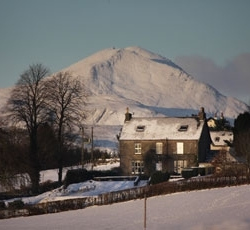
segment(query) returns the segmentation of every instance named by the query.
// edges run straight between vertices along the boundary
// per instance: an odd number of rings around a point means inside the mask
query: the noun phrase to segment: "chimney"
[[[206,113],[204,111],[204,107],[201,107],[199,112],[198,115],[199,120],[206,120]]]
[[[125,114],[125,121],[123,122],[127,122],[131,120],[132,119],[132,115],[133,114],[129,113],[129,109],[127,106],[127,112]]]
[[[214,116],[214,119],[217,120],[217,111]]]
[[[223,120],[224,120],[224,116],[223,112],[221,112],[221,116],[220,119]]]

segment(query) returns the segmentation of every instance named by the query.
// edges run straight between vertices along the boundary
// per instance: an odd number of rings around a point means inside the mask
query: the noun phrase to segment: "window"
[[[163,143],[159,142],[157,142],[156,145],[156,154],[162,154],[163,152]]]
[[[141,154],[141,143],[135,143],[135,154]]]
[[[183,154],[184,152],[184,143],[182,142],[177,142],[177,154]]]
[[[141,125],[138,125],[136,129],[137,132],[143,132],[145,130],[145,126]]]
[[[131,162],[132,166],[131,164],[132,168],[132,172],[130,173],[135,174],[144,174],[144,166],[143,161],[133,161]]]
[[[215,137],[215,142],[219,142],[220,141],[220,137]]]
[[[162,161],[158,161],[156,164],[156,171],[162,171]]]
[[[177,130],[180,131],[187,131],[188,127],[188,125],[181,125],[179,129]]]

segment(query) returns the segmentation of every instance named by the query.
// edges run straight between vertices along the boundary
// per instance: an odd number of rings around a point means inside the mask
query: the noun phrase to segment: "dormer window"
[[[177,130],[180,131],[187,131],[188,127],[188,125],[181,125],[179,129]]]
[[[215,137],[215,142],[219,142],[220,141],[220,137]]]
[[[143,125],[139,125],[136,127],[136,131],[139,132],[143,132],[145,130],[145,126]]]

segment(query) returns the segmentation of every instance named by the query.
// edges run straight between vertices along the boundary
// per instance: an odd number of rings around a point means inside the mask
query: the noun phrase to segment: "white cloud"
[[[207,83],[211,85],[225,95],[235,97],[249,104],[250,98],[250,53],[245,53],[239,55],[228,61],[224,66],[220,66],[215,63],[212,59],[206,58],[199,56],[181,56],[176,58],[175,62],[180,66],[187,72],[198,80]]]

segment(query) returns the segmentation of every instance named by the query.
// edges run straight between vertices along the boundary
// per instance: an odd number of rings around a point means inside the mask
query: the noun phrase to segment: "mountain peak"
[[[163,58],[163,57],[152,52],[140,47],[136,46],[133,46],[129,47],[123,49],[126,51],[131,52],[146,58],[150,59],[159,58]]]
[[[88,57],[72,65],[65,69],[66,70],[71,70],[73,69],[75,73],[79,72],[80,73],[84,72],[83,68],[81,67],[87,67],[91,66],[104,64],[108,62],[112,64],[113,64],[117,61],[121,60],[123,58],[127,58],[128,60],[131,59],[131,61],[135,61],[137,59],[155,62],[160,64],[164,64],[177,69],[184,72],[184,70],[169,59],[158,54],[156,54],[143,48],[136,46],[132,46],[130,47],[124,48],[120,48],[112,47],[114,48],[109,48],[99,51]]]

